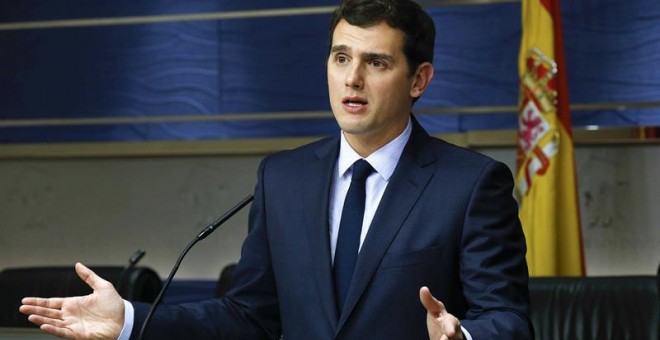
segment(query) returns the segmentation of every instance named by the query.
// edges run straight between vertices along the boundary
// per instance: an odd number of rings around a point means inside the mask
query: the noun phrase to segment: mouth
[[[343,105],[352,108],[359,108],[367,105],[368,103],[365,99],[358,97],[347,97],[343,98],[342,103]]]

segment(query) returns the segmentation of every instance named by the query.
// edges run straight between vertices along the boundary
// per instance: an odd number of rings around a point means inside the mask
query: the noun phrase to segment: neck
[[[408,123],[408,120],[402,126],[392,130],[386,134],[379,134],[375,133],[371,134],[352,134],[345,132],[343,132],[347,141],[350,145],[361,157],[365,158],[373,153],[399,136],[405,129]]]

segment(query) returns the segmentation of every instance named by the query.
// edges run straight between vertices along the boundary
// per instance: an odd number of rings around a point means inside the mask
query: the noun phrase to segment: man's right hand
[[[88,284],[93,290],[92,294],[85,296],[62,298],[49,298],[27,297],[22,300],[22,305],[19,309],[21,313],[28,315],[28,320],[37,325],[45,332],[60,337],[70,339],[117,339],[123,327],[124,321],[124,304],[123,300],[111,283],[97,276],[93,271],[78,262],[75,269],[80,278]]]

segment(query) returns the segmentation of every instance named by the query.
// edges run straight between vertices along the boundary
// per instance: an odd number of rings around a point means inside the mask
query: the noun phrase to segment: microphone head
[[[133,267],[134,266],[143,258],[146,253],[144,250],[140,249],[138,249],[129,259],[129,267]]]

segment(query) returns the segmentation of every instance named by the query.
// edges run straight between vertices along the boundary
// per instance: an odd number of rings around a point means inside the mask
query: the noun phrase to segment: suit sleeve
[[[467,208],[461,240],[461,249],[459,263],[459,271],[464,295],[468,305],[468,310],[462,324],[470,333],[473,339],[533,339],[533,329],[528,317],[529,296],[528,287],[528,273],[525,258],[526,247],[524,235],[518,216],[518,206],[513,197],[513,180],[510,171],[503,163],[491,162],[486,165],[475,183]]]
[[[241,258],[234,272],[234,287],[221,299],[213,299],[200,302],[175,305],[163,305],[159,306],[145,334],[145,339],[276,339],[281,335],[278,303],[270,256],[268,241],[266,234],[265,202],[263,188],[263,182],[266,160],[259,165],[258,181],[255,191],[255,197],[250,210],[248,235],[242,247]],[[150,305],[142,303],[135,303],[135,324],[130,338],[136,340]]]

